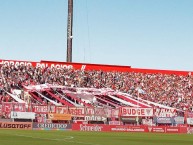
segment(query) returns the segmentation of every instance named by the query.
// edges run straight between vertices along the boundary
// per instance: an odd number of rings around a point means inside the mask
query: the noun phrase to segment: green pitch
[[[164,134],[142,133],[112,133],[108,132],[103,133],[99,132],[86,132],[64,131],[45,131],[41,130],[37,131],[11,130],[0,130],[0,145],[193,145],[193,135],[191,134]]]

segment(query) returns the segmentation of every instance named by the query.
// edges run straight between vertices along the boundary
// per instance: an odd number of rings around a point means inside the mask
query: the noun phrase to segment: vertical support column
[[[73,36],[72,34],[73,20],[73,0],[68,0],[68,15],[67,30],[67,54],[66,61],[68,62],[72,62],[72,40]]]

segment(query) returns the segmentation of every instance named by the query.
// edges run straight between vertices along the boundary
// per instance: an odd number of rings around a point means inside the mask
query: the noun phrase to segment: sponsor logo
[[[122,122],[120,121],[109,121],[109,125],[122,125]]]
[[[84,108],[69,108],[69,113],[73,116],[84,116]]]
[[[157,123],[162,124],[170,124],[174,123],[174,119],[169,117],[157,117],[156,119]]]
[[[103,127],[98,125],[90,126],[85,125],[81,124],[80,125],[80,131],[88,131],[101,132]]]
[[[115,128],[111,128],[111,131],[126,132],[145,132],[144,128],[134,128],[130,127],[132,128],[124,127],[118,127],[118,126]]]
[[[11,114],[11,118],[18,119],[35,119],[35,113],[33,112],[18,112],[12,111]]]
[[[149,126],[148,127],[149,132],[152,132],[152,128],[153,127]]]
[[[71,120],[71,114],[61,114],[49,113],[48,116],[49,119],[54,120]]]
[[[62,68],[73,69],[73,66],[72,65],[58,64],[50,64],[52,65],[49,67],[53,68]]]
[[[111,128],[111,131],[127,131],[127,128],[123,128],[122,127],[118,128]]]
[[[174,117],[174,120],[176,124],[184,124],[184,117]]]
[[[122,107],[121,112],[122,112],[121,116],[152,116],[153,114],[153,109],[151,108],[134,108],[126,107]]]
[[[165,132],[163,128],[155,127],[153,127],[152,130],[152,132],[163,132],[161,133]]]
[[[6,61],[2,61],[0,64],[5,64],[9,66],[10,65],[18,66],[22,65],[27,66],[32,66],[32,63],[30,62],[14,61],[8,61],[4,60]]]
[[[130,128],[126,130],[129,132],[144,132],[146,131],[142,128]]]
[[[0,128],[3,129],[31,129],[32,128],[32,124],[30,123],[14,123],[10,122],[10,123],[5,122],[1,122],[0,124]]]
[[[66,129],[68,125],[66,124],[52,124],[54,123],[50,124],[42,123],[38,123],[34,126],[37,126],[34,128],[43,128],[56,129]]]
[[[102,116],[85,116],[85,121],[104,121],[108,118],[106,118]]]
[[[33,106],[34,108],[34,112],[37,113],[48,113],[49,111],[48,106]]]

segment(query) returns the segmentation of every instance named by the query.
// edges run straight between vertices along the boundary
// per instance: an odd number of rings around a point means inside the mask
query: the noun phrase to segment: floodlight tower
[[[72,33],[73,21],[73,0],[68,0],[68,13],[67,28],[67,54],[66,61],[68,62],[72,62],[72,41],[73,37]]]

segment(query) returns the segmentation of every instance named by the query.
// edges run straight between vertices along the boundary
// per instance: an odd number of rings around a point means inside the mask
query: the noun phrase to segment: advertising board
[[[33,112],[19,112],[11,111],[11,118],[14,119],[35,119],[35,113]]]
[[[184,117],[182,117],[176,116],[178,117],[174,117],[174,120],[175,124],[184,124]]]
[[[154,118],[157,124],[174,124],[174,118],[168,117],[156,117]]]
[[[193,125],[193,118],[187,118],[187,124],[192,125]]]
[[[53,120],[71,120],[71,114],[60,114],[52,113],[48,113],[48,119]]]
[[[153,116],[153,109],[151,108],[139,108],[125,107],[121,107],[120,112],[121,116],[138,116],[149,117]]]
[[[0,129],[7,129],[20,130],[20,129],[23,130],[32,130],[32,123],[22,122],[0,122]]]
[[[137,126],[123,125],[114,125],[96,124],[72,124],[72,130],[81,131],[101,132],[142,132],[159,133],[187,133],[187,127],[180,127],[162,126],[145,126],[141,125]]]
[[[96,116],[92,115],[94,116],[85,116],[85,121],[106,121],[108,119],[102,116]]]
[[[33,123],[33,129],[36,130],[71,130],[72,126],[71,124],[67,124],[55,123]]]

